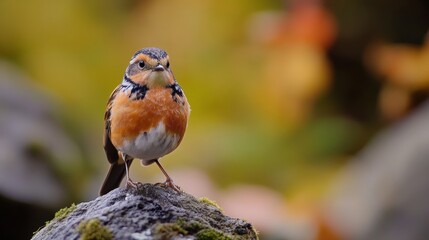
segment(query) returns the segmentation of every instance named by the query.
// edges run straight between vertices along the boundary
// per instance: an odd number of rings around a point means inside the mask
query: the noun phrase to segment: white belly
[[[142,132],[133,140],[126,140],[122,146],[119,150],[124,153],[134,158],[142,159],[142,164],[148,164],[152,163],[151,159],[152,160],[162,157],[176,149],[178,145],[179,138],[176,134],[166,133],[165,126],[163,123],[159,123],[155,128],[153,128],[147,132]]]

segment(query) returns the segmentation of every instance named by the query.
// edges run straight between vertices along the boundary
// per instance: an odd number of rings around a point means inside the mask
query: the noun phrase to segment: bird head
[[[165,87],[174,83],[175,81],[173,74],[170,68],[169,56],[164,50],[157,48],[145,48],[136,52],[133,56],[128,67],[127,67],[125,75],[132,81],[137,84],[142,85],[146,85],[149,89],[159,87]]]

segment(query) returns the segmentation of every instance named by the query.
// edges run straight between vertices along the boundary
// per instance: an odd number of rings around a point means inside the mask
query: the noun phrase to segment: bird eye
[[[166,67],[169,68],[170,64],[170,63],[171,62],[167,61]]]
[[[145,65],[144,61],[139,61],[138,63],[138,67],[141,69],[142,69],[146,66]]]

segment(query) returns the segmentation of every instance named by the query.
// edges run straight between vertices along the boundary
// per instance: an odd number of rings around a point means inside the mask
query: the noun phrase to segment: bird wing
[[[121,89],[123,85],[119,85],[112,93],[109,99],[107,104],[107,108],[104,117],[105,124],[104,133],[104,149],[108,160],[111,164],[118,163],[119,157],[118,151],[116,148],[113,144],[110,138],[111,129],[111,112],[113,101],[116,97],[118,93]]]
[[[103,195],[118,187],[120,184],[125,174],[125,166],[124,161],[120,160],[119,152],[113,144],[110,138],[111,130],[110,132],[111,122],[111,110],[113,101],[121,89],[122,85],[119,85],[112,93],[108,101],[107,107],[104,118],[105,122],[104,137],[104,149],[108,160],[111,165],[108,173],[104,181],[100,190],[100,195]]]

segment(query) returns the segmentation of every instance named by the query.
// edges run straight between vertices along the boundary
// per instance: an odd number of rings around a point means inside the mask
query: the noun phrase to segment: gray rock
[[[59,105],[54,103],[58,101],[50,96],[26,77],[20,69],[6,62],[0,60],[0,196],[19,202],[50,209],[60,206],[69,199],[82,194],[72,189],[73,182],[68,179],[83,178],[88,164],[82,161],[83,156],[79,148],[64,129],[62,122],[55,113],[59,111]],[[15,221],[8,218],[8,221]]]
[[[55,218],[33,236],[33,240],[42,239],[132,239],[136,240],[153,239],[258,239],[255,231],[250,223],[242,220],[225,216],[217,205],[205,200],[199,200],[183,191],[179,193],[162,185],[140,184],[137,189],[130,189],[118,188],[103,196],[99,197],[92,201],[79,204],[58,212]]]
[[[326,206],[326,213],[331,224],[345,239],[410,240],[424,240],[429,239],[429,153],[429,100],[408,116],[382,132],[348,165],[339,179]]]

